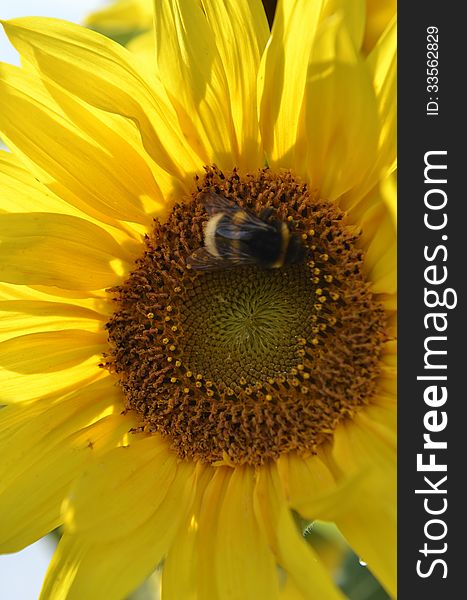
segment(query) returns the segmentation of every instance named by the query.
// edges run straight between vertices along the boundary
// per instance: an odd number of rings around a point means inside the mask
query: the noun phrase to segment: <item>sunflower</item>
[[[395,596],[395,186],[395,22],[370,43],[364,1],[280,1],[271,33],[259,1],[164,0],[155,4],[155,59],[133,53],[95,32],[55,19],[25,18],[2,23],[22,59],[22,68],[0,65],[0,133],[12,152],[1,152],[0,266],[2,305],[0,364],[2,465],[0,511],[3,552],[15,552],[62,525],[63,533],[45,580],[42,598],[123,598],[162,565],[162,599],[335,599],[344,597],[297,527],[298,519],[333,521],[389,593]],[[300,257],[273,268],[227,259],[206,270],[194,268],[190,261],[205,245],[207,198],[215,197],[256,221],[280,225],[284,236],[300,245]]]
[[[153,13],[154,0],[116,0],[116,1],[88,15],[85,21],[86,26],[99,32],[117,41],[122,44],[129,45],[134,38],[143,34],[150,32],[147,38],[152,37]]]
[[[140,41],[147,47],[153,45],[152,25],[153,21],[153,0],[116,0],[112,3],[90,14],[85,21],[87,26],[127,45],[133,50],[137,50],[140,46]],[[395,15],[397,2],[393,0],[366,0],[366,7],[360,2],[354,10],[366,11],[363,38],[361,42],[361,50],[366,54],[371,51],[381,35]],[[266,9],[268,17],[272,22],[276,1],[272,0],[263,0],[263,4]],[[133,39],[139,36],[139,41]]]

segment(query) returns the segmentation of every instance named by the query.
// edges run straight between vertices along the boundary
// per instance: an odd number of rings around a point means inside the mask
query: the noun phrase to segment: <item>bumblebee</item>
[[[297,262],[304,258],[304,249],[299,237],[289,229],[289,225],[276,217],[272,208],[263,209],[259,216],[246,209],[241,208],[232,201],[213,192],[205,192],[200,200],[207,211],[210,218],[204,225],[204,247],[197,250],[188,258],[187,263],[193,269],[206,271],[233,267],[237,265],[255,265],[265,268],[280,268],[285,265]]]

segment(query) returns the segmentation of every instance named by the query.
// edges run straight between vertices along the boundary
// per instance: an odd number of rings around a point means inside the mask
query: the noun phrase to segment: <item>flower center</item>
[[[181,355],[184,361],[194,372],[203,374],[207,380],[215,381],[218,388],[229,388],[236,394],[240,394],[243,386],[252,388],[280,375],[286,376],[301,363],[301,340],[313,337],[311,315],[313,311],[313,287],[305,264],[286,266],[280,269],[262,269],[255,266],[244,266],[208,273],[193,281],[193,287],[186,292],[186,300],[180,308],[180,319],[183,323],[184,334],[181,343]]]
[[[372,400],[379,373],[379,357],[386,338],[383,309],[373,298],[362,271],[363,254],[356,246],[359,233],[345,224],[345,215],[334,205],[316,197],[290,173],[272,174],[267,168],[242,179],[236,171],[227,176],[214,167],[208,168],[191,201],[174,207],[166,223],[155,222],[153,233],[147,237],[145,252],[124,284],[112,290],[117,308],[107,325],[111,350],[104,365],[117,374],[126,399],[126,408],[139,414],[142,430],[165,434],[180,457],[211,463],[223,460],[236,464],[261,464],[291,450],[308,455],[330,436],[338,423]],[[259,220],[267,209],[276,223],[286,223],[289,234],[302,244],[301,260],[286,262],[279,268],[266,268],[252,261],[236,263],[234,255],[206,270],[190,268],[190,257],[205,245],[208,217],[203,200],[207,193],[216,193]]]

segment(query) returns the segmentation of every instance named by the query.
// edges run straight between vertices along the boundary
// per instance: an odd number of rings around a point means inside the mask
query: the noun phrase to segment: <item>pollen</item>
[[[380,356],[386,336],[383,308],[374,300],[364,274],[362,253],[358,246],[359,232],[346,223],[346,216],[336,205],[320,198],[289,172],[273,173],[267,169],[243,176],[235,170],[228,174],[210,166],[203,177],[198,177],[192,196],[175,205],[165,223],[156,222],[127,281],[112,290],[116,310],[107,324],[110,351],[104,356],[103,365],[116,375],[126,400],[126,410],[135,412],[142,431],[164,435],[182,460],[188,458],[211,464],[228,459],[231,464],[260,465],[290,451],[309,456],[325,441],[331,438],[336,426],[371,401],[378,381]],[[300,239],[304,249],[303,261],[270,270],[254,265],[234,265],[205,272],[188,268],[187,259],[204,244],[204,225],[209,218],[200,200],[206,191],[214,191],[259,216],[264,209],[271,209]]]

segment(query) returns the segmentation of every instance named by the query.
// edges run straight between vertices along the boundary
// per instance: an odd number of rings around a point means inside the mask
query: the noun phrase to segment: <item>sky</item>
[[[53,551],[53,543],[47,538],[39,541],[18,553],[0,556],[0,600],[38,600],[39,594],[44,576]],[[95,9],[106,4],[105,0],[0,0],[0,19],[7,19],[22,16],[50,16],[80,23],[85,15]],[[0,62],[19,64],[17,54],[12,48],[2,30],[0,36]]]
[[[82,21],[86,14],[97,8],[106,4],[106,0],[0,0],[0,19],[6,19],[23,16],[50,16],[76,22]],[[11,47],[3,31],[0,34],[0,61],[18,64],[17,54]]]

